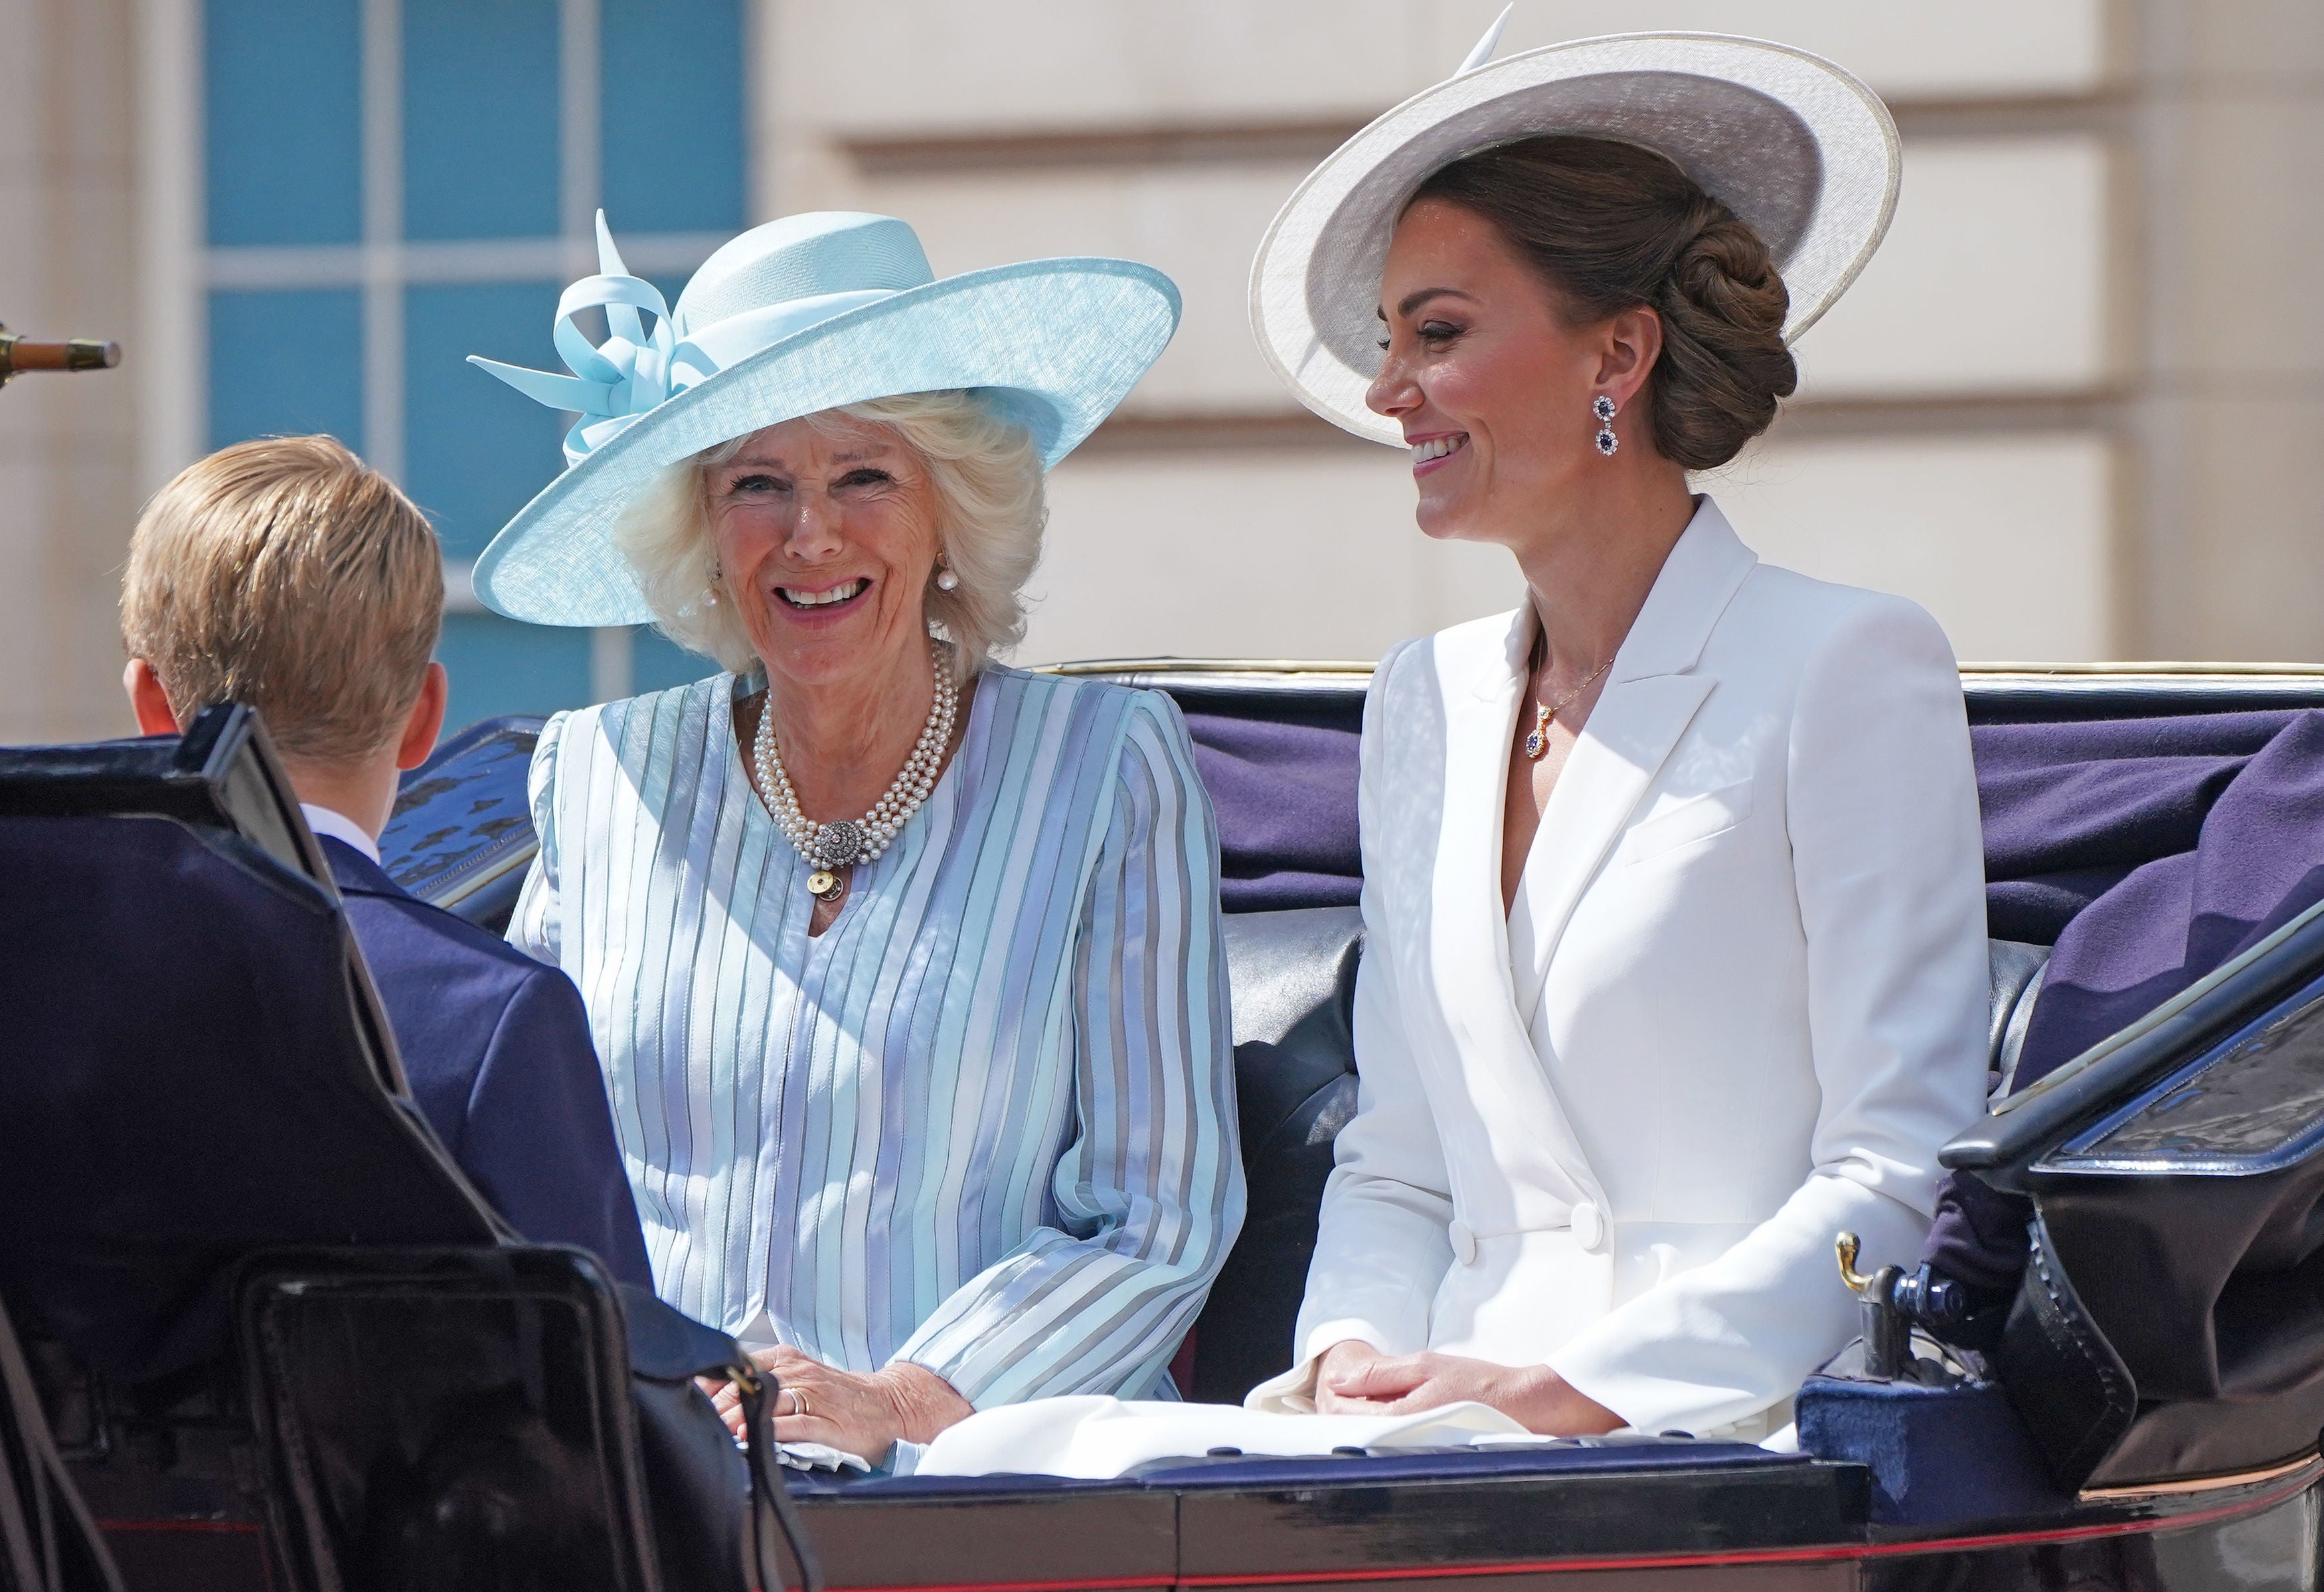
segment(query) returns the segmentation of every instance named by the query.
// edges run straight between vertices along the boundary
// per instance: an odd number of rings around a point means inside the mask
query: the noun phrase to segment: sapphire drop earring
[[[1594,439],[1595,445],[1600,455],[1610,458],[1618,449],[1618,440],[1610,425],[1617,413],[1617,408],[1610,397],[1601,394],[1593,400],[1592,411],[1600,425]]]

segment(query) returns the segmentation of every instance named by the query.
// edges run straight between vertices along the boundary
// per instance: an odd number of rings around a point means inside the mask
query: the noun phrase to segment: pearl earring
[[[935,577],[934,583],[940,591],[950,592],[956,589],[960,584],[958,575],[946,566],[940,565]]]
[[[1601,394],[1593,401],[1592,411],[1599,422],[1599,429],[1594,439],[1597,449],[1603,456],[1611,457],[1618,449],[1618,440],[1610,425],[1617,413],[1617,408],[1610,397]]]
[[[715,607],[720,603],[716,587],[723,575],[723,567],[715,561],[709,573],[709,584],[704,599],[704,607]]]

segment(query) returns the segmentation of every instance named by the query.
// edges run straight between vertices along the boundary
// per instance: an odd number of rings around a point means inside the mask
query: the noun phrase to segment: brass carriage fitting
[[[116,341],[89,338],[71,338],[60,341],[41,341],[25,338],[0,326],[0,385],[25,372],[69,372],[115,368],[120,363],[121,352]]]
[[[1859,1252],[1859,1239],[1853,1232],[1842,1231],[1836,1236],[1836,1249],[1840,1278],[1850,1292],[1861,1297],[1873,1284],[1874,1278],[1856,1273],[1855,1266]]]
[[[1911,1321],[1898,1301],[1899,1284],[1907,1281],[1901,1266],[1884,1265],[1868,1276],[1855,1270],[1860,1249],[1858,1235],[1844,1230],[1837,1235],[1835,1247],[1841,1281],[1859,1301],[1863,1342],[1863,1375],[1871,1380],[1894,1381],[1904,1376],[1912,1367]]]

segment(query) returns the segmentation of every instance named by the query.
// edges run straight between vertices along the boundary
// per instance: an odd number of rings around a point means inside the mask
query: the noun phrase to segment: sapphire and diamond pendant
[[[1523,743],[1523,750],[1529,759],[1537,761],[1545,755],[1548,746],[1546,732],[1554,717],[1554,711],[1536,703],[1536,724]]]

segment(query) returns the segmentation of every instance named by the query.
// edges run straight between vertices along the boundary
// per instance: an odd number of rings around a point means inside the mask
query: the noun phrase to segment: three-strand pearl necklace
[[[928,719],[908,759],[885,794],[862,819],[818,823],[805,816],[776,748],[770,698],[762,705],[752,752],[759,787],[779,828],[815,870],[808,881],[809,891],[821,900],[838,894],[844,887],[834,870],[847,866],[870,863],[881,856],[933,791],[944,760],[956,713],[957,692],[947,646],[930,640],[934,694]]]

